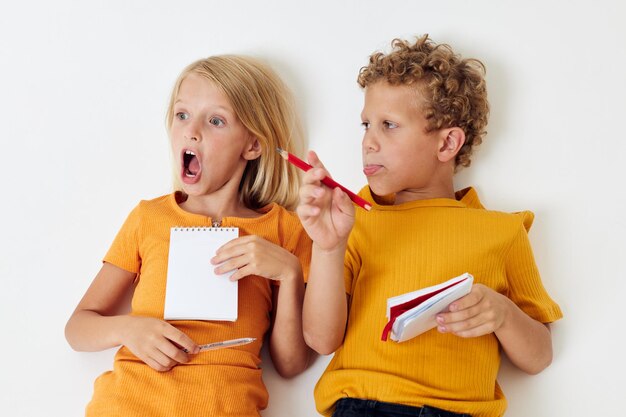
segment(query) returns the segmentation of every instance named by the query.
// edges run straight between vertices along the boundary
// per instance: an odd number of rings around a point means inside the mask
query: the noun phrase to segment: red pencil
[[[339,188],[347,194],[353,202],[367,211],[371,210],[372,206],[370,203],[346,188],[335,181],[329,177],[324,177],[321,182],[325,185],[330,188]],[[307,163],[293,155],[285,151],[280,148],[276,148],[281,157],[294,165],[299,168],[306,172],[313,167]]]

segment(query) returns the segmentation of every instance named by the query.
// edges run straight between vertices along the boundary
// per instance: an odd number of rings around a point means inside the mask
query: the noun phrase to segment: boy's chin
[[[373,197],[377,204],[384,205],[389,205],[395,203],[395,197],[396,193],[392,191],[382,189],[379,187],[373,187],[370,183],[370,190]]]

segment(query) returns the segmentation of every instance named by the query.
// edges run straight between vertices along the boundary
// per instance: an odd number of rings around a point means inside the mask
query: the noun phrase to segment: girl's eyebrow
[[[217,106],[216,106],[211,109],[212,111],[219,110],[224,111],[231,114],[234,114],[234,110],[230,108],[219,105]],[[175,104],[182,103],[183,101],[182,99],[178,99],[173,103]]]

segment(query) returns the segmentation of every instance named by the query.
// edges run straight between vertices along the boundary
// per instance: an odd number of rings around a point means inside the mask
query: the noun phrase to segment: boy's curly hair
[[[358,84],[364,88],[381,80],[385,80],[392,85],[416,85],[424,98],[423,113],[428,123],[427,132],[449,127],[460,127],[465,133],[467,139],[455,158],[455,167],[471,165],[470,157],[474,147],[482,142],[489,115],[489,108],[485,78],[485,66],[477,59],[463,59],[454,53],[449,45],[445,44],[436,45],[427,34],[418,38],[414,44],[397,38],[392,41],[392,51],[388,54],[377,52],[371,55],[368,65],[359,69]]]

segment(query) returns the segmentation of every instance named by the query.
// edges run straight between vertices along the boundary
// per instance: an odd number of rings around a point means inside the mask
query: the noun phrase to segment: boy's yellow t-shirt
[[[381,341],[381,335],[386,322],[386,298],[440,283],[469,271],[474,277],[474,283],[484,284],[509,297],[529,316],[543,323],[551,322],[563,317],[560,308],[549,296],[544,288],[534,260],[527,233],[533,220],[533,214],[527,211],[513,214],[484,210],[473,188],[457,192],[457,199],[436,199],[415,201],[399,205],[377,204],[366,186],[359,195],[374,203],[372,211],[357,210],[355,225],[349,239],[345,262],[345,277],[346,291],[350,296],[348,321],[344,343],[338,350],[316,386],[314,394],[318,411],[327,416],[331,414],[337,400],[347,397],[376,400],[419,407],[427,405],[459,413],[467,413],[475,417],[492,417],[504,415],[506,400],[496,380],[500,362],[499,342],[493,334],[472,338],[462,338],[433,329],[405,342]]]
[[[238,317],[235,322],[186,320],[169,322],[200,344],[252,336],[257,340],[250,344],[191,355],[188,364],[180,364],[167,372],[157,372],[140,360],[126,347],[121,347],[116,354],[113,369],[96,378],[93,397],[86,410],[86,417],[179,416],[195,417],[216,416],[260,417],[259,410],[267,406],[268,394],[261,377],[260,349],[271,319],[273,281],[257,276],[249,276],[240,280],[238,286]],[[132,302],[132,315],[163,319],[170,232],[170,227],[211,227],[211,218],[186,212],[178,206],[176,193],[141,202],[130,214],[103,260],[137,274],[137,283]],[[226,217],[222,219],[222,227],[238,227],[240,236],[255,234],[284,248],[299,258],[306,278],[310,264],[311,242],[295,214],[274,203],[260,210],[262,215],[256,218],[242,218]]]

